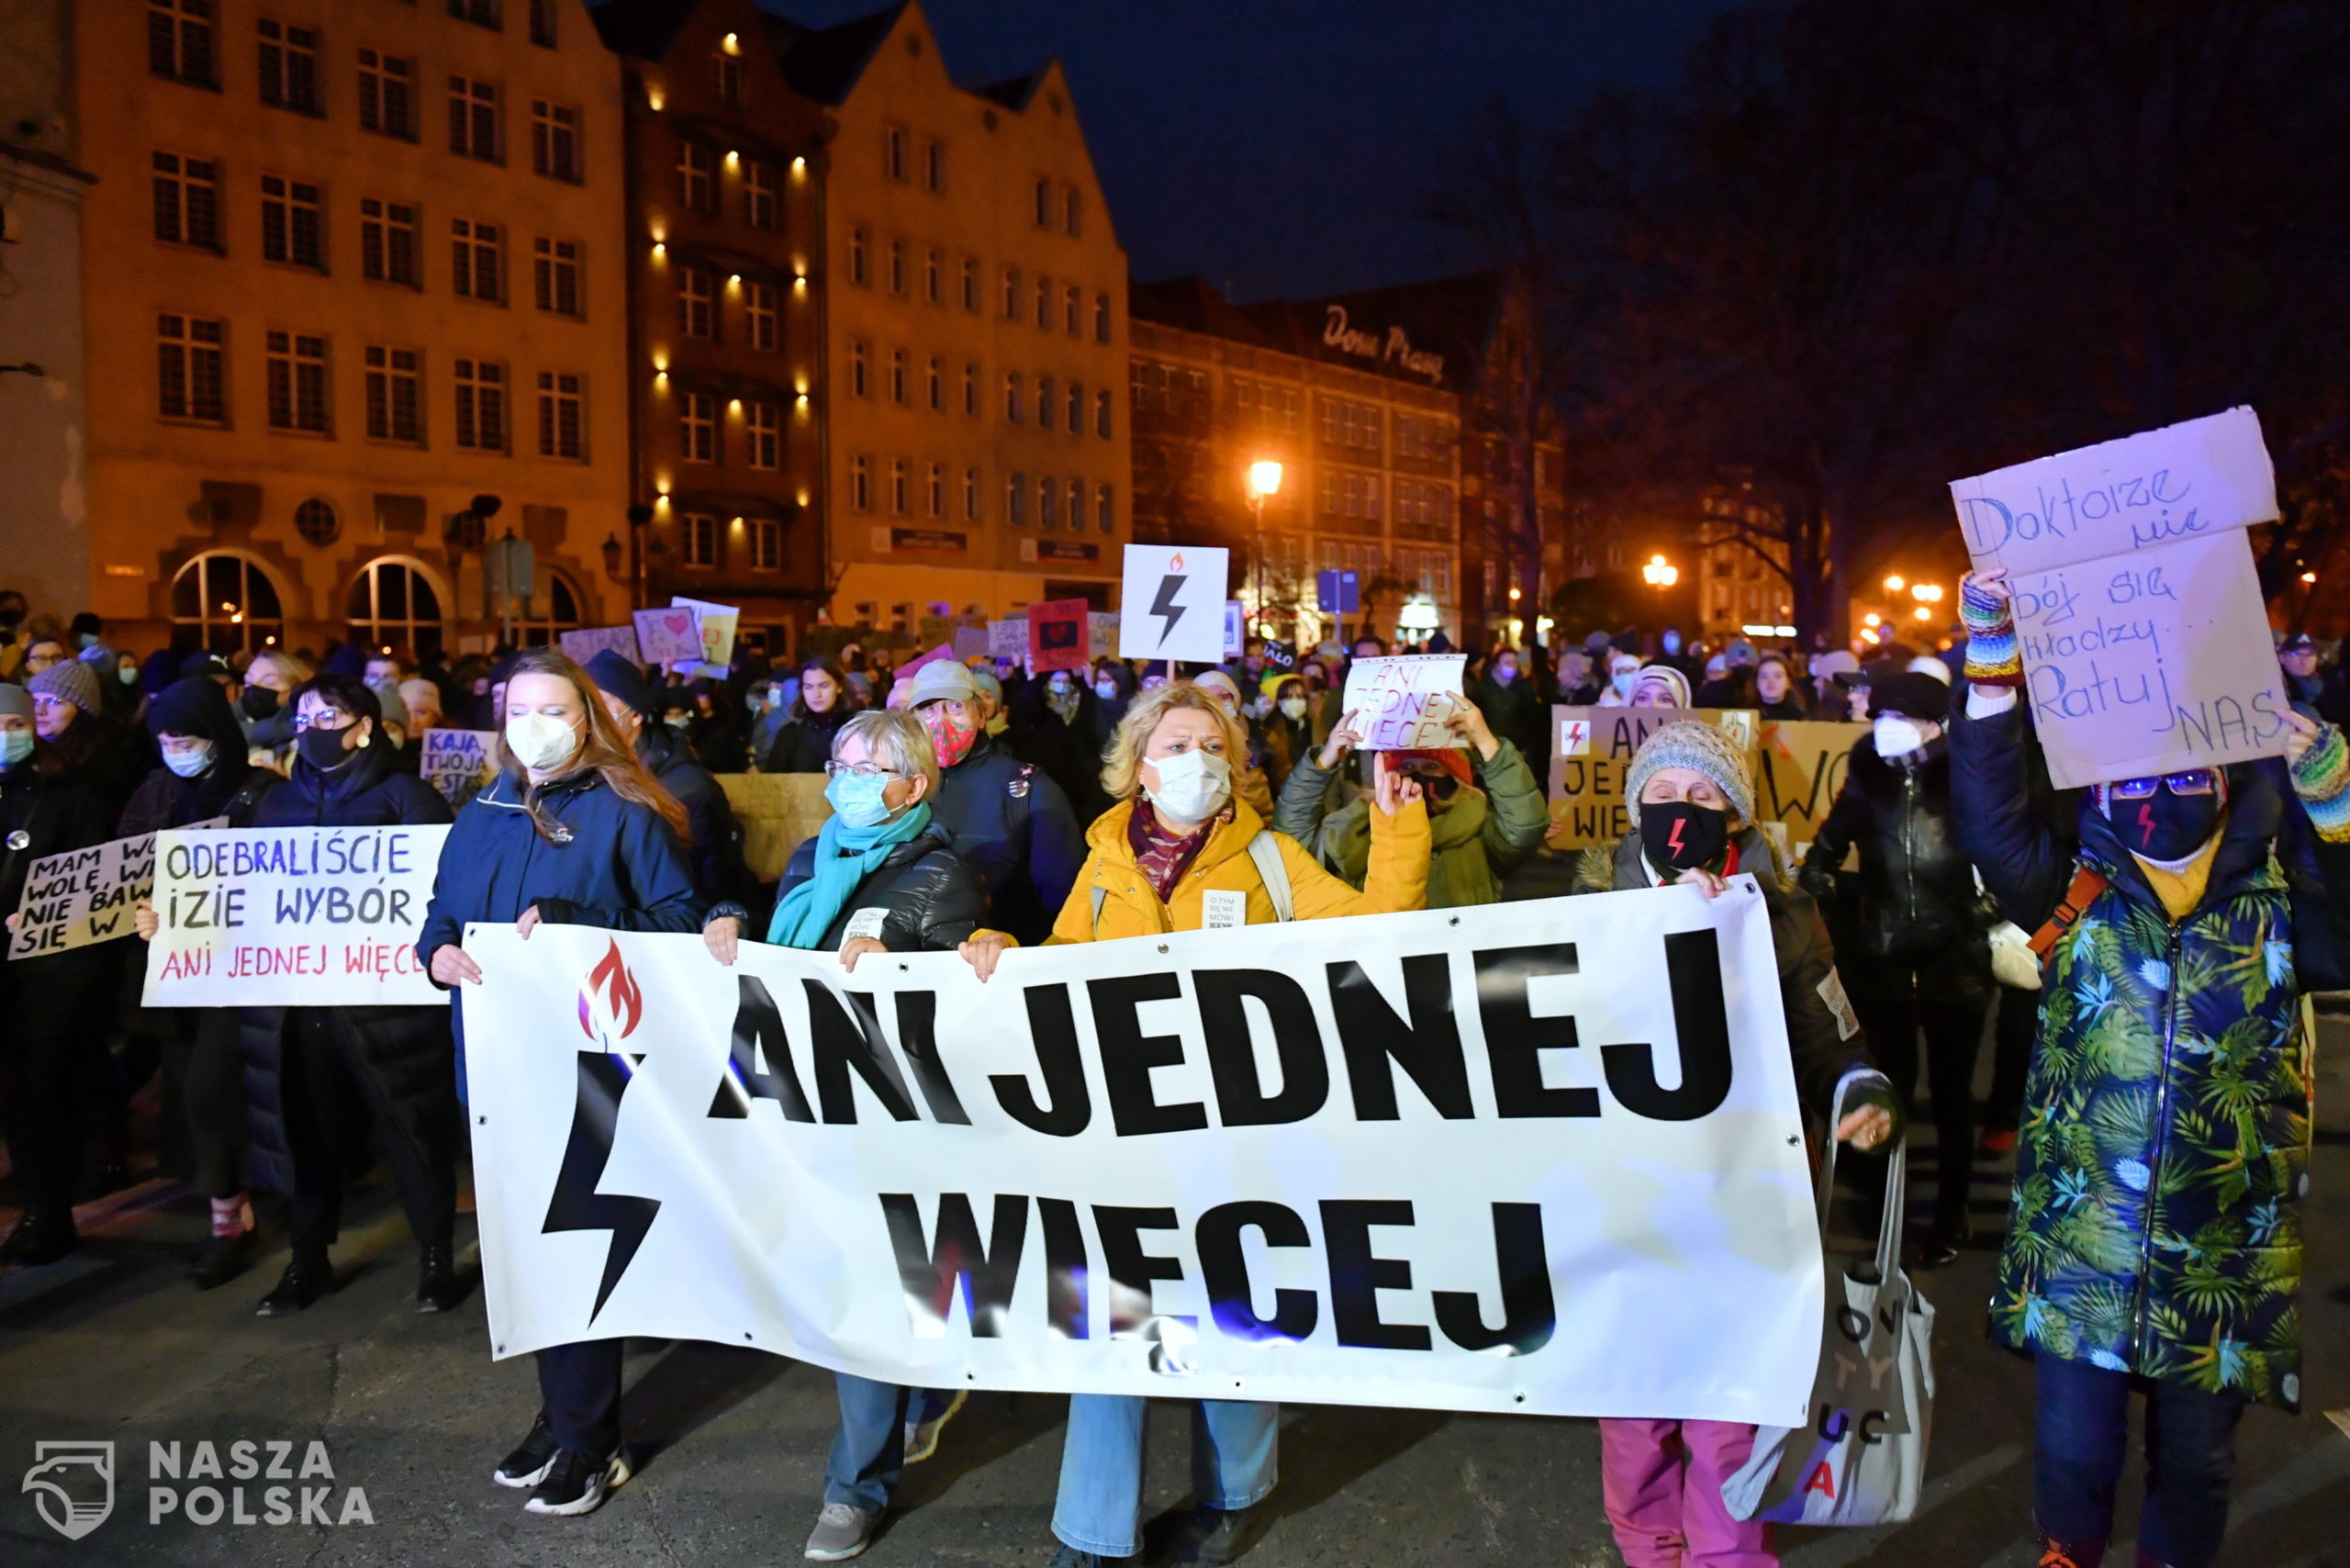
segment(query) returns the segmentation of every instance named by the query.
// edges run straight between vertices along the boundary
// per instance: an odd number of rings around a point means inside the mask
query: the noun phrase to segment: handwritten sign
[[[702,601],[679,596],[672,596],[671,609],[689,609],[696,613],[702,648],[698,656],[706,663],[722,667],[714,674],[723,674],[732,655],[740,612],[737,607]]]
[[[1625,801],[1625,776],[1639,746],[1656,730],[1675,722],[1698,722],[1722,729],[1741,746],[1752,736],[1754,715],[1751,711],[1553,706],[1551,710],[1554,740],[1549,785],[1550,824],[1545,842],[1558,851],[1613,844],[1633,826]]]
[[[149,1006],[446,1004],[446,995],[432,986],[415,951],[447,825],[204,831],[167,830],[155,835],[153,902],[161,926],[149,949],[142,1003]]]
[[[1120,636],[1121,617],[1115,612],[1091,611],[1088,618],[1089,655],[1094,658],[1116,656]]]
[[[564,654],[583,666],[599,653],[607,650],[615,652],[632,664],[639,662],[640,655],[636,633],[632,625],[565,631],[560,634],[559,643]]]
[[[151,891],[154,878],[153,834],[149,833],[34,860],[25,880],[17,926],[9,942],[10,959],[43,956],[116,939],[131,934],[133,905]]]
[[[1026,619],[1029,634],[1028,655],[1032,672],[1041,674],[1060,670],[1083,670],[1089,663],[1090,606],[1083,599],[1031,603]]]
[[[490,750],[497,732],[435,728],[423,732],[420,776],[449,801],[453,808],[462,806],[490,781],[496,771]]]
[[[703,641],[695,611],[688,608],[639,610],[632,612],[633,626],[643,662],[663,666],[701,659],[703,652]]]
[[[1029,652],[1029,635],[1027,617],[1020,616],[990,622],[988,627],[988,652],[994,659],[1018,662],[1025,659]]]
[[[2246,530],[2278,516],[2272,469],[2252,409],[2243,409],[2027,463],[1951,485],[1962,532],[1977,570],[2009,569],[2031,713],[2056,788],[2219,765],[2282,753],[2287,705]]]
[[[1456,710],[1456,700],[1461,698],[1464,655],[1414,655],[1358,659],[1349,666],[1344,688],[1340,724],[1362,735],[1360,749],[1373,752],[1459,747],[1466,744],[1446,728],[1446,721]]]
[[[822,791],[827,781],[823,774],[717,774],[742,834],[744,861],[760,880],[772,883],[781,877],[800,842],[817,834],[832,809]]]
[[[1869,731],[1865,725],[1817,721],[1762,722],[1754,774],[1757,813],[1767,834],[1774,826],[1782,831],[1772,834],[1790,864],[1798,864],[1844,785],[1852,745]]]
[[[960,626],[956,629],[953,635],[953,655],[958,661],[965,662],[991,655],[991,644],[989,627]]]

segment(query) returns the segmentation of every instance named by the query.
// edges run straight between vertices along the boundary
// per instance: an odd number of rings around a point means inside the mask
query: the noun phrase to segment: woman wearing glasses
[[[2004,572],[1973,575],[1962,585],[1970,695],[1952,737],[1953,818],[1962,844],[2012,920],[2049,939],[2010,1213],[1991,1310],[1994,1340],[2033,1357],[2037,1383],[2034,1514],[2045,1568],[2095,1568],[2104,1556],[2126,1449],[2131,1389],[2146,1393],[2148,1462],[2139,1562],[2201,1568],[2216,1557],[2226,1525],[2235,1426],[2247,1404],[2300,1405],[2299,1216],[2310,1158],[2311,1042],[2301,1028],[2301,993],[2344,984],[2344,965],[2316,862],[2341,886],[2343,845],[2350,841],[2350,753],[2340,732],[2284,711],[2287,758],[2098,783],[2053,812],[2031,798],[2031,736],[2015,689],[2022,679]]]
[[[856,714],[837,728],[824,792],[834,812],[815,837],[801,841],[786,868],[765,939],[775,946],[836,953],[848,971],[867,954],[964,949],[989,909],[986,890],[932,814],[940,772],[929,730],[909,711],[877,710]],[[835,1372],[841,1420],[827,1462],[825,1500],[803,1552],[810,1561],[839,1561],[858,1555],[869,1545],[906,1462],[926,1457],[959,1400]],[[740,904],[713,905],[703,926],[704,942],[719,963],[733,965],[748,915]]]

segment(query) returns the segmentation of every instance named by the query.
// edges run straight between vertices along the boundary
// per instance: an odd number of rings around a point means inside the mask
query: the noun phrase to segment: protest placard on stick
[[[670,607],[688,609],[695,611],[701,645],[701,651],[694,656],[706,663],[724,666],[731,659],[740,612],[737,607],[699,600],[681,596],[673,596]]]
[[[1027,617],[1019,616],[989,622],[987,652],[997,660],[1024,661],[1029,655],[1029,633]]]
[[[665,609],[638,610],[632,612],[633,624],[643,662],[662,666],[702,659],[704,644],[696,612],[690,608],[672,607]]]
[[[491,748],[497,732],[436,728],[423,732],[420,775],[450,801],[453,808],[461,807],[496,775]]]
[[[1460,747],[1465,744],[1445,727],[1463,694],[1462,680],[1465,655],[1432,654],[1361,658],[1349,665],[1343,692],[1341,725],[1361,735],[1360,750],[1383,751]]]
[[[1033,673],[1043,674],[1058,670],[1083,670],[1089,663],[1090,607],[1085,599],[1070,599],[1031,603],[1026,618],[1029,636],[1028,655]]]
[[[1163,659],[1211,664],[1220,658],[1225,635],[1219,610],[1226,599],[1229,555],[1222,547],[1129,544],[1123,551],[1122,618],[1113,628],[1117,655],[1133,659]]]

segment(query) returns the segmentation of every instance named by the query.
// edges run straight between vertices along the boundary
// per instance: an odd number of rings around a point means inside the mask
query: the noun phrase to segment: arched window
[[[176,575],[172,588],[173,647],[188,652],[201,647],[223,654],[257,649],[278,643],[285,633],[278,589],[264,569],[243,557],[226,553],[208,553],[188,561]]]
[[[387,556],[366,565],[352,584],[346,609],[352,640],[374,649],[388,648],[411,659],[442,644],[442,610],[436,590],[421,570],[412,564]]]
[[[517,622],[516,628],[520,646],[543,646],[556,644],[562,633],[581,628],[580,596],[562,573],[549,571],[548,592],[543,600],[534,596],[532,610],[544,612],[537,618]]]

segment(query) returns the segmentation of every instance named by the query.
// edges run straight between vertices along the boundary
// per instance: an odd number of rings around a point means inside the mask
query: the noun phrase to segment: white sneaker
[[[941,1406],[924,1407],[941,1396],[934,1391],[917,1389],[912,1393],[911,1408],[913,1416],[903,1424],[903,1462],[909,1465],[923,1462],[934,1455],[945,1426],[962,1408],[968,1398],[968,1389],[956,1389]]]
[[[543,1481],[524,1506],[525,1510],[535,1514],[569,1517],[588,1514],[599,1506],[609,1494],[630,1478],[632,1473],[625,1458],[618,1452],[603,1462],[568,1449],[558,1452]]]
[[[810,1561],[833,1562],[855,1558],[867,1550],[882,1514],[880,1509],[862,1509],[847,1504],[829,1503],[824,1505],[804,1549],[804,1556]]]

